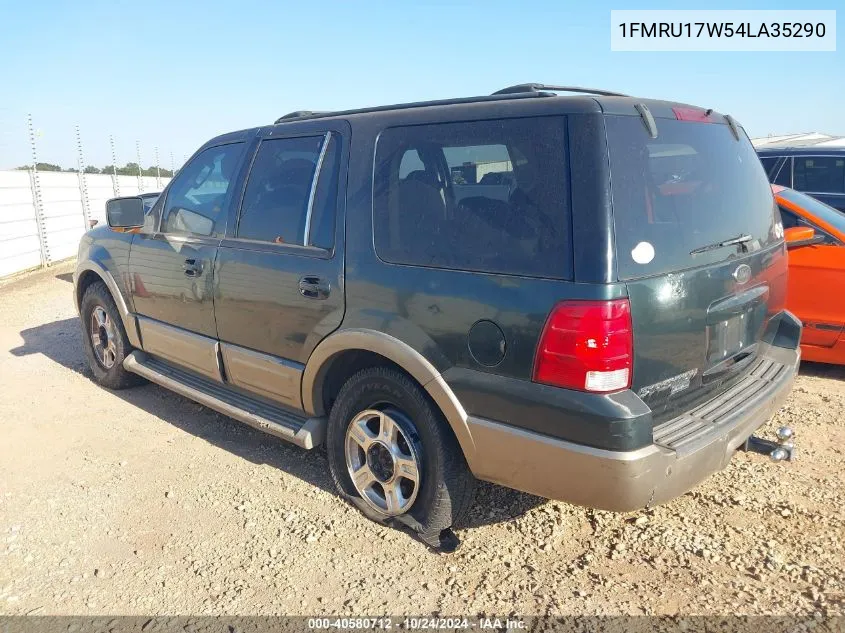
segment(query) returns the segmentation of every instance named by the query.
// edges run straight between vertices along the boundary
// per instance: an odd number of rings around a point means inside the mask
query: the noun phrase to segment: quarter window
[[[794,168],[794,188],[798,190],[813,193],[845,193],[845,157],[795,157]]]
[[[792,157],[787,157],[782,159],[782,161],[776,168],[777,172],[774,179],[770,178],[774,184],[790,187],[792,186]]]
[[[177,175],[168,190],[161,230],[165,233],[221,237],[225,232],[231,185],[235,177],[243,147],[243,143],[235,143],[206,149],[191,160]]]
[[[374,238],[376,251],[383,260],[394,263],[474,271],[558,278],[569,278],[571,267],[565,125],[564,117],[537,117],[531,118],[426,125],[390,128],[381,134],[376,148],[374,190]]]
[[[766,157],[760,159],[762,165],[766,173],[770,180],[772,180],[774,173],[774,169],[780,159],[777,157]]]
[[[249,176],[241,209],[237,233],[239,238],[279,244],[305,245],[305,228],[312,185],[325,136],[306,137],[271,139],[262,141]]]

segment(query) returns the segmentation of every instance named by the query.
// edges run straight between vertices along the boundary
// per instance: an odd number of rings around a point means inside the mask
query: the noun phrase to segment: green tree
[[[89,165],[84,168],[84,173],[89,174],[97,174],[102,173],[99,171],[101,170],[96,167],[92,165]]]
[[[49,172],[61,172],[62,168],[58,165],[53,164],[49,163],[37,162],[36,167],[38,171]],[[32,167],[29,165],[25,165],[15,168],[17,170],[28,170]]]
[[[118,168],[118,173],[122,175],[130,175],[137,176],[139,173],[139,167],[138,163],[132,162],[127,162],[125,166],[121,168]]]

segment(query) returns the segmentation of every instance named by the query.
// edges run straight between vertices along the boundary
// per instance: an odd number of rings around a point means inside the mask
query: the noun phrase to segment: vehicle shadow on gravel
[[[154,384],[125,390],[111,392],[128,403],[222,449],[226,450],[255,464],[265,464],[282,470],[308,483],[337,496],[328,468],[325,452],[321,449],[306,451],[249,427]],[[22,330],[23,345],[11,350],[12,356],[21,357],[39,354],[68,369],[91,379],[82,345],[82,329],[78,318],[69,318]],[[545,499],[485,482],[479,482],[475,502],[459,527],[470,528],[510,521],[545,503]]]
[[[806,361],[802,361],[799,370],[800,375],[805,376],[845,381],[845,366],[841,365],[836,365]]]

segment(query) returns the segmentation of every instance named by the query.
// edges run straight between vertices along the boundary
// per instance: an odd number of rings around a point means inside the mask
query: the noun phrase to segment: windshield
[[[737,142],[727,125],[659,119],[657,139],[650,138],[640,118],[628,116],[606,116],[610,160],[613,209],[616,234],[619,278],[625,280],[692,268],[722,261],[764,248],[778,241],[778,215],[768,180],[751,144],[743,133]],[[739,238],[741,243],[718,245]]]
[[[785,189],[778,193],[778,196],[798,206],[842,233],[845,233],[845,214],[830,206],[810,196],[791,189]]]

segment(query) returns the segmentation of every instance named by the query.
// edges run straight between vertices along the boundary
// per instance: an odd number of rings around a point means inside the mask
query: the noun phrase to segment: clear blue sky
[[[208,138],[224,131],[268,123],[288,111],[299,109],[325,110],[488,93],[508,85],[531,81],[607,88],[641,96],[690,102],[734,115],[752,135],[814,131],[845,135],[845,45],[839,28],[836,53],[623,53],[610,51],[610,8],[632,8],[626,3],[554,1],[331,2],[147,0],[142,2],[31,0],[27,2],[0,0],[0,169],[31,162],[24,118],[31,112],[39,133],[39,160],[75,166],[74,125],[81,127],[87,164],[111,163],[108,136],[115,135],[119,165],[135,158],[135,140],[141,141],[143,165],[152,163],[154,145],[158,145],[162,165],[168,167],[172,151],[178,164]],[[839,9],[839,27],[845,10],[841,0],[744,2],[741,6],[724,0],[713,0],[693,8],[790,8]],[[637,2],[633,8],[686,8],[678,0]]]

